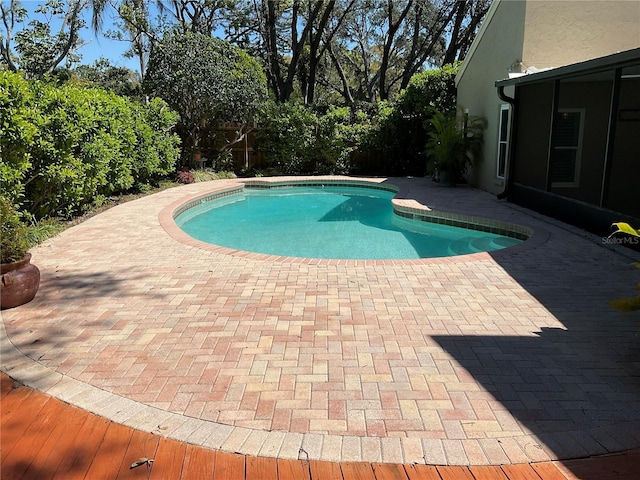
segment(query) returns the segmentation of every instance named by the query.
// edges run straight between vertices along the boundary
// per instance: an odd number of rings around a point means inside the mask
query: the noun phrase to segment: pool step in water
[[[451,242],[448,248],[449,255],[462,255],[487,251],[491,251],[505,247],[495,242],[496,239],[487,237],[481,237],[477,238],[471,237],[467,237]]]
[[[472,248],[478,251],[492,251],[502,247],[495,243],[493,237],[479,237],[481,238],[476,238],[471,241]]]

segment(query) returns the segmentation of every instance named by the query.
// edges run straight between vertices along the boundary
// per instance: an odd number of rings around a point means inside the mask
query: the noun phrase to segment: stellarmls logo
[[[612,245],[640,245],[640,237],[614,237],[608,236],[610,237],[602,237],[603,244]]]
[[[603,244],[632,245],[636,245],[640,244],[640,230],[636,230],[627,223],[623,222],[612,223],[611,228],[616,228],[616,230],[607,237],[602,237]],[[618,234],[623,234],[620,236],[614,236]]]

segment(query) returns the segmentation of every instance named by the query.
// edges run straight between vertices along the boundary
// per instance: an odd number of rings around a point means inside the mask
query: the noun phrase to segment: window
[[[504,178],[509,150],[509,124],[510,110],[508,104],[503,104],[500,108],[499,135],[498,144],[497,173],[497,178]]]
[[[550,159],[551,177],[552,186],[557,187],[577,187],[579,184],[579,180],[583,134],[584,119],[585,109],[560,109],[556,115],[553,134],[554,144]]]

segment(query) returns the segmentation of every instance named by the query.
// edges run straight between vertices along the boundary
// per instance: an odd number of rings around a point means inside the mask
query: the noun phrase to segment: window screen
[[[499,135],[498,144],[497,175],[500,178],[504,178],[505,174],[506,164],[508,152],[508,139],[509,111],[509,105],[502,105],[500,113]]]
[[[578,182],[579,167],[581,147],[581,136],[582,128],[583,110],[568,110],[566,111],[560,111],[555,118],[553,134],[554,136],[554,146],[550,165],[551,171],[551,181],[555,184],[562,184],[565,186],[577,186]]]

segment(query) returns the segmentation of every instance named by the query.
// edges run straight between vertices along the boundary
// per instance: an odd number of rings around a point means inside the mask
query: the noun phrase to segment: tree
[[[329,43],[327,50],[332,64],[340,81],[340,86],[333,86],[337,91],[341,92],[346,101],[351,104],[356,100],[372,102],[377,98],[376,88],[377,80],[375,74],[377,70],[376,59],[376,51],[374,38],[379,26],[374,20],[373,9],[373,2],[369,1],[360,2],[348,15],[333,42]],[[331,79],[327,75],[319,81],[331,89]]]
[[[114,22],[118,29],[105,32],[105,36],[115,40],[126,41],[130,43],[130,48],[123,54],[128,58],[138,58],[141,79],[145,76],[152,43],[156,40],[156,27],[152,21],[148,0],[92,0],[93,9],[92,25],[95,33],[101,30],[103,18],[106,9],[109,4],[118,13],[118,18]]]
[[[183,32],[199,33],[210,36],[222,25],[222,21],[228,17],[235,7],[236,0],[157,0],[153,2],[149,0],[91,0],[93,8],[92,25],[96,33],[101,30],[105,12],[110,7],[117,12],[118,19],[115,23],[118,29],[109,31],[104,34],[110,38],[130,42],[131,46],[124,56],[138,58],[141,77],[145,77],[148,60],[153,44],[160,40],[164,33],[172,29]],[[152,12],[158,13],[155,17]]]
[[[3,61],[10,71],[24,70],[29,77],[36,77],[50,74],[66,59],[68,64],[79,61],[80,57],[75,51],[84,44],[79,36],[79,32],[85,25],[82,14],[88,4],[88,0],[48,0],[34,11],[43,16],[43,20],[36,19],[29,22],[27,26],[16,32],[17,25],[27,21],[27,11],[18,0],[11,0],[9,7],[3,2],[0,6],[0,11],[2,18],[3,30],[0,34],[0,52]],[[54,34],[51,30],[51,24],[54,18],[61,20],[62,24],[59,31]]]
[[[199,148],[203,132],[217,121],[232,121],[247,124],[255,119],[266,97],[266,78],[259,63],[242,50],[222,40],[198,33],[186,32],[186,33],[174,32],[155,45],[150,58],[149,66],[143,85],[146,92],[163,99],[180,114],[180,124],[182,132],[191,147]]]
[[[65,59],[73,62],[75,50],[82,44],[77,34],[83,24],[81,12],[89,8],[93,10],[92,24],[96,33],[101,29],[104,16],[109,9],[117,13],[116,28],[104,34],[131,43],[126,56],[138,58],[142,79],[146,74],[150,52],[166,33],[172,31],[198,33],[209,37],[220,35],[262,60],[270,88],[278,102],[299,98],[304,104],[313,104],[318,98],[336,100],[342,97],[346,103],[390,99],[408,86],[412,76],[428,68],[451,63],[464,57],[492,0],[143,0],[49,0],[39,11],[64,19],[62,33],[52,34],[48,21],[32,23],[16,35],[16,26],[26,20],[26,11],[17,0],[1,4],[4,33],[0,33],[0,52],[9,69],[24,69],[32,76],[50,72]]]
[[[305,104],[312,104],[315,99],[315,92],[318,81],[317,77],[318,73],[318,69],[325,54],[328,53],[333,39],[341,28],[344,21],[350,13],[356,4],[356,0],[351,0],[337,5],[335,1],[328,3],[322,15],[317,22],[310,30],[309,35],[309,42],[307,59],[308,67],[305,71],[307,76],[301,75],[301,82],[303,98]]]
[[[261,31],[265,48],[267,69],[271,85],[279,101],[283,102],[289,100],[294,90],[294,79],[300,63],[314,23],[317,19],[321,18],[320,22],[326,24],[328,16],[335,5],[335,1],[329,1],[326,7],[322,1],[313,3],[307,2],[309,7],[303,16],[303,6],[301,0],[294,0],[290,9],[280,8],[276,1],[262,0],[260,10]],[[285,51],[290,53],[289,61],[281,66]],[[281,32],[287,32],[283,43],[280,36]],[[283,25],[288,24],[288,28]]]
[[[472,43],[476,33],[490,6],[492,0],[458,0],[452,10],[452,15],[453,21],[450,26],[449,33],[450,40],[442,61],[442,65],[451,64],[458,60],[462,60],[467,53]]]
[[[322,33],[323,37],[316,59],[316,64],[323,67],[319,76],[309,75],[308,82],[302,75],[301,84],[303,91],[311,81],[341,94],[349,104],[359,100],[370,102],[380,99],[389,99],[408,86],[412,77],[426,68],[447,64],[464,57],[490,4],[490,0],[437,0],[421,1],[407,0],[403,2],[395,0],[360,0],[351,6],[341,1],[342,9],[336,6],[333,18]],[[311,58],[311,45],[308,50]],[[340,17],[337,12],[344,12]]]
[[[390,65],[392,50],[396,36],[409,12],[413,6],[413,0],[408,0],[401,10],[396,10],[396,6],[392,0],[387,0],[385,12],[386,34],[384,37],[379,73],[379,90],[381,99],[385,100],[389,98],[390,85],[387,85],[387,74]],[[416,11],[416,19],[419,19],[419,13]],[[413,25],[420,24],[417,20]]]
[[[337,69],[347,72],[342,78],[355,77],[356,96],[360,99],[371,102],[379,98],[385,100],[407,87],[411,78],[428,66],[435,66],[443,64],[443,58],[446,48],[447,34],[455,29],[449,28],[459,10],[457,0],[406,1],[402,2],[395,0],[366,0],[348,17],[333,49],[334,53],[332,60]],[[469,37],[472,41],[475,30],[468,28]],[[461,37],[456,37],[461,49],[463,43]],[[467,0],[473,3],[486,2],[486,0]]]
[[[325,0],[321,1],[301,0],[284,1],[264,0],[239,0],[236,9],[225,20],[225,34],[230,41],[240,45],[261,58],[265,66],[270,87],[279,102],[290,100],[297,84],[301,87],[301,97],[305,103],[313,103],[315,92],[317,68],[325,54],[328,45],[327,41],[335,34],[346,13],[357,4],[359,0]]]
[[[184,0],[170,0],[166,1],[158,1],[160,12],[169,12],[180,28],[184,32],[189,31],[195,33],[199,33],[211,36],[227,16],[235,7],[236,0],[206,0],[202,1]]]
[[[108,60],[104,58],[100,58],[91,65],[82,65],[73,70],[72,74],[82,81],[86,81],[111,91],[121,96],[142,99],[141,83],[138,75],[133,71],[127,68],[114,66],[110,64]]]

